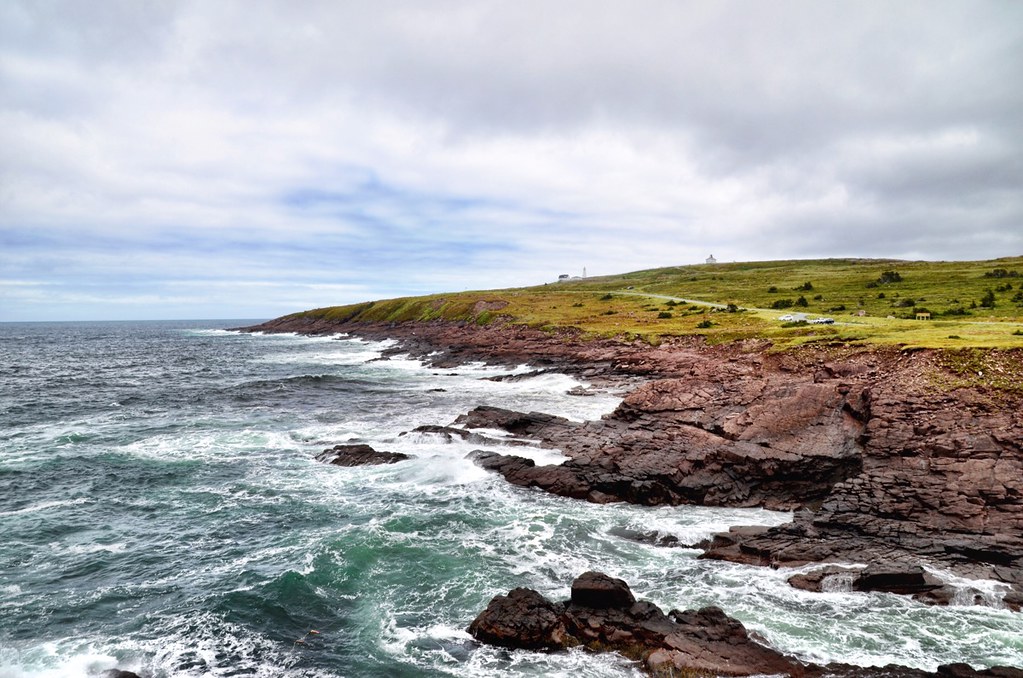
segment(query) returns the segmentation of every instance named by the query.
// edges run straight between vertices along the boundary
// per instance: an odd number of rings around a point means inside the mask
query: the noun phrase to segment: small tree
[[[808,307],[808,302],[804,296],[801,296],[796,300],[795,305],[802,307]]]
[[[979,305],[984,308],[995,308],[995,296],[993,290],[988,289],[983,296],[980,301]]]

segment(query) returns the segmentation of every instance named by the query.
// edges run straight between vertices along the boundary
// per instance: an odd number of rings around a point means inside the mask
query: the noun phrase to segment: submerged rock
[[[335,465],[350,467],[354,466],[388,464],[413,458],[409,455],[384,451],[377,451],[367,444],[339,444],[318,454],[315,460]]]

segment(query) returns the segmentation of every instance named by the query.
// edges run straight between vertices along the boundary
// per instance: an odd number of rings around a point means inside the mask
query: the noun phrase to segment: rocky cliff
[[[936,351],[901,351],[896,348],[821,346],[774,353],[763,342],[707,347],[697,339],[678,339],[653,347],[638,342],[580,341],[570,332],[552,334],[524,327],[463,325],[443,322],[390,325],[340,325],[305,319],[283,319],[254,328],[265,331],[336,332],[400,339],[401,350],[427,355],[439,365],[469,360],[554,366],[629,389],[620,407],[602,420],[578,424],[547,415],[478,409],[456,422],[464,428],[502,428],[562,450],[571,460],[560,466],[541,466],[512,455],[478,454],[477,462],[502,474],[511,482],[594,502],[625,501],[643,504],[687,503],[796,509],[793,523],[770,529],[736,529],[706,544],[706,557],[777,566],[824,562],[882,563],[895,568],[926,566],[970,578],[993,579],[1004,583],[999,602],[1017,609],[1023,600],[1023,396],[1012,385],[1023,384],[1023,354],[1008,351],[963,355]],[[916,592],[931,602],[946,602],[957,593],[937,582]]]

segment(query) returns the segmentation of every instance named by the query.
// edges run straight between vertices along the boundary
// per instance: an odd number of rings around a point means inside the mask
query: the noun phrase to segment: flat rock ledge
[[[626,582],[603,573],[591,571],[581,575],[572,583],[570,601],[555,603],[530,588],[517,588],[504,595],[496,596],[467,629],[478,642],[502,647],[551,652],[581,645],[592,651],[613,651],[640,662],[651,675],[740,676],[761,675],[916,678],[939,676],[950,678],[970,678],[976,676],[996,676],[1000,678],[1023,678],[1023,669],[1005,667],[977,670],[965,664],[943,665],[935,673],[894,665],[882,667],[857,667],[839,664],[823,666],[805,663],[774,650],[750,634],[742,624],[716,607],[666,613],[649,601],[637,601]]]
[[[378,451],[366,444],[339,444],[322,452],[316,456],[316,460],[334,465],[349,467],[356,466],[390,464],[413,458],[408,455],[401,453]]]

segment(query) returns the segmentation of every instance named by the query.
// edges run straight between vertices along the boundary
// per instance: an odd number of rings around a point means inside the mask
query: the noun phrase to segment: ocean
[[[691,542],[733,525],[786,523],[790,514],[760,510],[595,505],[512,486],[465,459],[478,445],[408,432],[424,423],[446,425],[478,404],[547,412],[579,420],[597,418],[617,407],[619,394],[570,395],[581,383],[573,377],[550,373],[502,382],[487,377],[528,372],[524,366],[435,369],[409,358],[377,360],[386,343],[341,338],[243,334],[225,330],[245,321],[0,324],[0,678],[85,678],[117,666],[154,678],[213,676],[363,677],[368,676],[640,676],[637,664],[615,655],[593,655],[580,650],[548,654],[480,647],[464,630],[492,597],[522,585],[565,600],[573,577],[593,568],[627,580],[636,594],[668,610],[717,605],[781,650],[811,661],[879,665],[893,662],[928,669],[953,661],[1023,666],[1023,615],[998,608],[999,585],[985,583],[992,606],[931,607],[891,594],[807,593],[787,586],[788,572],[697,559],[699,550],[661,547],[627,538],[633,532],[657,531]],[[341,468],[314,461],[317,452],[348,440],[415,456],[412,460],[386,466]],[[554,450],[518,446],[510,451],[550,464],[564,459]]]

